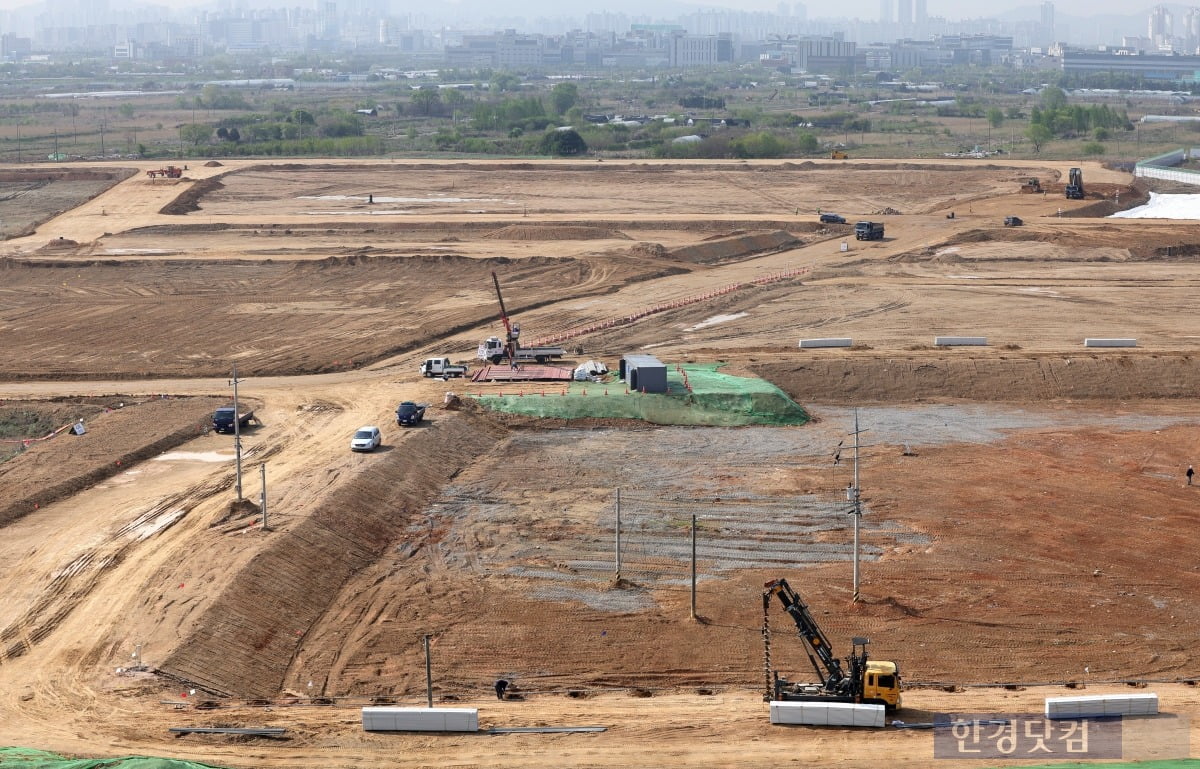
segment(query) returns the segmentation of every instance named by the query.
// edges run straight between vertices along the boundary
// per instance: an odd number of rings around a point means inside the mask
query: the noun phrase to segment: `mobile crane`
[[[866,647],[870,640],[859,637],[852,638],[852,653],[846,659],[847,669],[843,669],[841,660],[833,654],[828,640],[801,597],[782,578],[766,583],[763,594],[763,630],[766,682],[765,700],[840,702],[867,704],[883,704],[888,711],[901,706],[900,672],[895,662],[868,660]],[[821,684],[792,683],[771,669],[770,650],[769,609],[772,596],[777,596],[795,624]]]
[[[502,340],[497,337],[490,337],[479,344],[476,357],[498,364],[505,357],[512,363],[527,361],[535,361],[540,364],[550,359],[562,358],[566,353],[564,348],[551,346],[521,347],[519,337],[521,329],[519,324],[511,323],[504,304],[497,275],[493,270],[492,276],[500,308],[500,317],[507,336]]]

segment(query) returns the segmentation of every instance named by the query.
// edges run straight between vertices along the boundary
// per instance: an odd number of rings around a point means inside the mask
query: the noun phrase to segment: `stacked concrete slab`
[[[885,709],[883,705],[862,705],[850,703],[827,703],[815,702],[771,701],[770,706],[771,724],[784,724],[863,727],[885,727]]]
[[[813,338],[811,339],[801,339],[798,346],[805,349],[812,348],[847,347],[852,347],[852,338]]]
[[[363,727],[365,731],[411,731],[434,732],[475,732],[479,730],[478,717],[478,710],[474,708],[436,708],[381,706],[362,707]]]
[[[1135,338],[1085,338],[1084,343],[1085,347],[1137,347],[1137,342]]]
[[[987,346],[987,337],[949,336],[938,336],[934,338],[934,346]]]
[[[1153,715],[1158,713],[1158,698],[1154,693],[1125,695],[1095,695],[1072,697],[1045,698],[1045,716],[1049,719],[1072,719],[1088,717],[1115,716]]]

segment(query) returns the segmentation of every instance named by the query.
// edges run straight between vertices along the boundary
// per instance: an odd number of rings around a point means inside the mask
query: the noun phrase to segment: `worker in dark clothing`
[[[504,679],[500,679],[495,682],[494,688],[498,699],[503,700],[504,698],[505,692],[509,685],[508,681]]]
[[[1194,470],[1193,466],[1189,465],[1186,472],[1187,481],[1187,485],[1189,486],[1193,485]]]
[[[368,194],[368,202],[369,204],[373,204],[373,193]]]

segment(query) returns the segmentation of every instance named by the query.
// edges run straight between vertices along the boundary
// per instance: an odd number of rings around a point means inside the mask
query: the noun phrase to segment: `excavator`
[[[1066,199],[1076,199],[1081,200],[1085,198],[1082,173],[1081,169],[1077,167],[1069,168],[1069,174],[1068,183],[1065,187],[1064,191]]]
[[[869,639],[852,637],[852,653],[845,658],[847,667],[843,669],[842,662],[832,651],[828,640],[803,600],[783,578],[766,583],[763,594],[763,630],[766,682],[765,701],[802,701],[880,704],[890,711],[901,707],[901,688],[899,667],[894,662],[869,660],[866,649]],[[777,596],[794,622],[821,684],[792,683],[771,669],[770,647],[769,610],[772,596]]]

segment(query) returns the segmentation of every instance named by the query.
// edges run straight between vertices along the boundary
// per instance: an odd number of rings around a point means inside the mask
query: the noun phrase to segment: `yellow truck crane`
[[[763,595],[763,630],[766,683],[765,700],[836,702],[884,705],[888,711],[901,707],[901,688],[899,667],[893,662],[868,660],[866,646],[870,640],[856,636],[852,640],[852,654],[846,657],[847,668],[843,669],[841,660],[832,652],[829,642],[801,597],[782,578],[766,583]],[[795,623],[821,684],[792,683],[771,669],[769,611],[772,596],[777,596]]]

